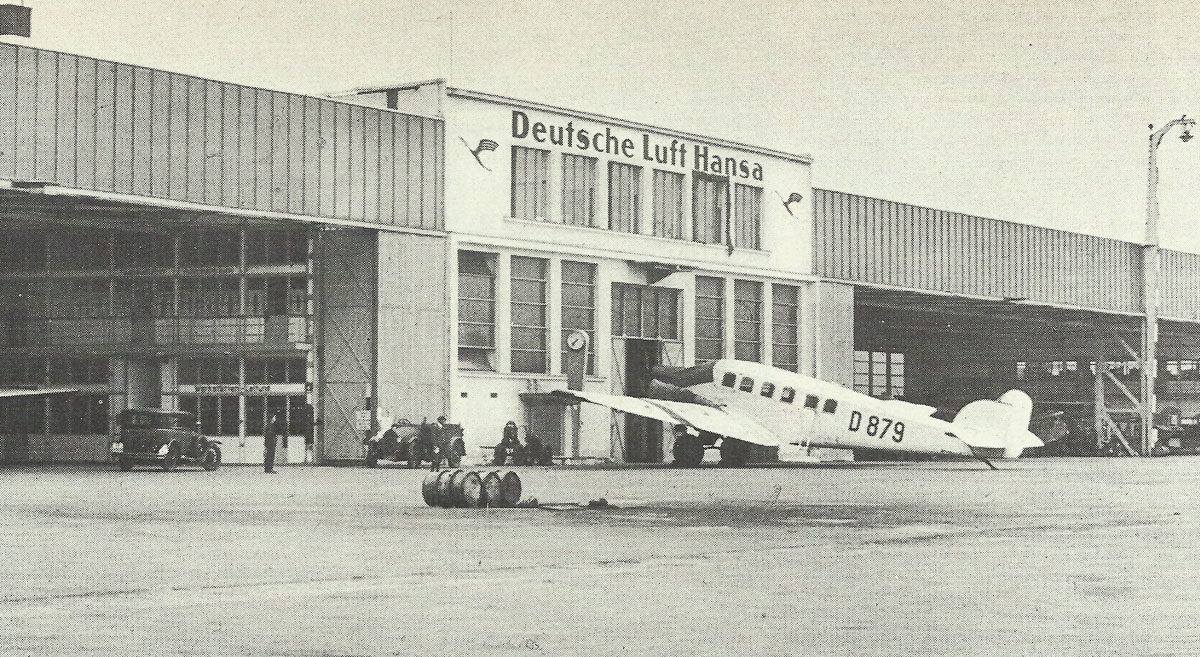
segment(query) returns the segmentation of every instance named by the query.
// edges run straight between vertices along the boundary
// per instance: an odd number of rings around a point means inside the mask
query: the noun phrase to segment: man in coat
[[[264,472],[274,474],[274,464],[276,448],[276,439],[282,436],[286,440],[287,429],[281,411],[276,410],[271,413],[270,418],[264,430]]]

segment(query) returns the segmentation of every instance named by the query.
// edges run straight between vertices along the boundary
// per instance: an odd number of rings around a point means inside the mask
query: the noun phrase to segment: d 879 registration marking
[[[858,411],[851,411],[848,430],[853,432],[864,431],[868,436],[881,438],[888,437],[888,432],[891,432],[890,438],[895,442],[900,443],[903,439],[905,427],[904,423],[887,418],[872,415],[866,417],[866,423],[862,413]]]

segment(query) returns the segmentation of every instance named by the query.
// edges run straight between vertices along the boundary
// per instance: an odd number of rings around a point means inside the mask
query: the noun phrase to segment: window
[[[461,250],[458,256],[458,347],[459,367],[463,369],[482,370],[494,370],[495,330],[495,255]]]
[[[197,358],[193,359],[179,359],[178,383],[183,385],[212,384],[238,384],[240,379],[239,372],[239,363],[237,359],[229,358]]]
[[[302,231],[269,231],[247,230],[245,236],[246,264],[251,266],[260,265],[306,264],[308,253],[308,235]]]
[[[563,223],[579,226],[595,226],[595,201],[597,169],[597,158],[571,154],[563,154],[562,211]]]
[[[640,215],[641,167],[614,162],[609,163],[609,229],[622,232],[640,233]]]
[[[225,230],[223,231],[204,231],[188,233],[181,236],[179,249],[181,266],[237,266],[240,262],[241,238],[239,230]]]
[[[754,388],[754,379],[750,377],[743,377],[740,384],[739,389],[744,392],[752,392]]]
[[[173,266],[174,260],[174,237],[167,235],[148,233],[118,233],[115,238],[114,247],[115,263],[118,268],[165,268]]]
[[[188,278],[179,280],[179,315],[187,317],[224,317],[241,315],[240,304],[241,291],[239,279],[235,277],[222,277],[218,278]],[[257,280],[261,287],[261,279],[257,279]]]
[[[725,242],[725,228],[728,215],[729,193],[729,183],[727,178],[700,173],[693,171],[693,241],[711,244],[721,244]]]
[[[97,278],[95,279],[69,279],[51,282],[47,299],[48,312],[51,317],[64,318],[106,317],[111,315],[109,279]]]
[[[695,358],[697,362],[717,360],[724,357],[724,338],[723,333],[724,311],[724,279],[710,277],[696,276],[696,339]]]
[[[832,414],[836,412],[838,405],[837,400],[831,399],[827,399],[824,403],[823,408],[823,412]]]
[[[84,231],[72,233],[71,239],[61,241],[58,248],[61,249],[56,258],[62,265],[64,269],[75,270],[106,269],[110,266],[109,257],[110,241],[108,235],[104,233]]]
[[[796,395],[796,391],[790,387],[784,387],[781,392],[780,401],[786,403],[791,404],[794,400]]]
[[[303,358],[275,359],[253,358],[246,358],[244,365],[245,369],[244,376],[245,384],[250,385],[258,384],[291,383],[303,383],[307,381],[307,361]]]
[[[760,393],[761,396],[769,398],[773,397],[775,389],[775,384],[768,382],[764,382],[761,388]]]
[[[730,372],[723,375],[722,385],[726,387],[732,388],[736,385],[737,377],[735,373]]]
[[[49,362],[49,376],[51,384],[107,384],[109,380],[109,362],[107,358],[51,358]]]
[[[596,266],[593,264],[563,260],[562,265],[561,314],[562,324],[562,352],[566,353],[566,336],[574,330],[581,330],[587,333],[589,338],[586,367],[586,374],[595,374]]]
[[[239,435],[240,420],[239,415],[240,397],[232,395],[220,396],[203,396],[181,395],[179,399],[180,410],[186,411],[194,414],[200,423],[200,431],[207,436],[234,436]]]
[[[679,289],[618,283],[614,283],[612,290],[612,327],[614,336],[675,340],[679,340],[678,313]]]
[[[0,271],[37,271],[46,269],[46,253],[45,234],[38,232],[13,232],[9,230],[4,240],[0,240]]]
[[[761,196],[763,191],[759,188],[735,183],[734,188],[733,219],[733,244],[738,247],[757,250],[761,248],[760,236],[761,228]]]
[[[673,239],[684,239],[684,189],[685,175],[677,173],[653,170],[653,235]]]
[[[772,363],[774,367],[794,372],[799,371],[798,362],[798,304],[799,300],[798,287],[790,285],[772,284]]]
[[[511,213],[514,218],[547,220],[548,188],[548,173],[549,151],[513,146],[511,166]]]
[[[905,395],[904,362],[904,354],[875,351],[855,351],[854,372],[854,390],[861,393],[879,397],[898,397]]]
[[[511,343],[511,372],[543,373],[548,371],[547,354],[547,260],[527,257],[513,256],[511,260],[511,312],[512,316]]]
[[[735,359],[760,363],[762,354],[762,329],[763,283],[753,281],[735,280],[734,284],[735,336]]]
[[[816,409],[819,404],[819,400],[818,396],[814,395],[807,395],[806,397],[804,407],[810,409]]]
[[[39,385],[43,383],[46,377],[46,368],[45,361],[39,357],[7,356],[9,357],[0,357],[0,385]]]

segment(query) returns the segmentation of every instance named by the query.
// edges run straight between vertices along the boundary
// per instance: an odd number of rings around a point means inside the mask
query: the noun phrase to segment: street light
[[[1157,311],[1159,292],[1158,278],[1159,270],[1159,246],[1158,223],[1159,216],[1157,195],[1158,173],[1156,151],[1166,134],[1177,125],[1182,127],[1181,141],[1185,143],[1192,139],[1191,129],[1195,126],[1196,121],[1183,115],[1154,130],[1153,123],[1148,127],[1153,131],[1149,137],[1146,237],[1143,252],[1143,304],[1145,316],[1143,330],[1142,398],[1143,412],[1141,450],[1142,456],[1148,456],[1157,442],[1157,431],[1153,425],[1157,402],[1155,388],[1157,370],[1156,347],[1158,334]]]

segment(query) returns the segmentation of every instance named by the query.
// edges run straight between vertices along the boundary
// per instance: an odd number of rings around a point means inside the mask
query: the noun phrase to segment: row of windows
[[[199,421],[202,434],[216,436],[261,435],[272,413],[278,411],[282,414],[290,436],[305,436],[311,428],[312,410],[304,395],[235,396],[223,396],[179,395],[179,409],[193,413]],[[242,406],[245,410],[245,431],[243,435],[240,431]]]
[[[596,205],[598,159],[578,154],[562,153],[561,223],[587,227],[604,227],[613,231],[662,237],[751,249],[761,249],[762,189],[738,183],[731,184],[730,178],[698,172],[692,174],[692,204],[690,237],[685,227],[685,174],[652,169],[651,179],[652,197],[649,228],[642,226],[642,167],[614,161],[608,164],[608,217],[603,225],[597,216]],[[511,215],[516,218],[550,221],[549,188],[550,151],[513,146],[511,156]]]
[[[780,403],[793,404],[799,396],[794,388],[786,386],[778,387],[773,383],[764,381],[758,388],[760,396],[770,399],[775,399],[777,390]],[[729,388],[733,388],[748,393],[755,393],[756,383],[752,377],[741,377],[740,382],[737,373],[727,372],[722,379],[722,385]],[[804,397],[804,408],[815,410],[819,407],[823,413],[835,414],[839,403],[834,399],[825,399],[823,405],[819,396],[807,393]]]
[[[1096,361],[1059,360],[1061,361],[1017,361],[1016,366],[1016,375],[1018,380],[1032,380],[1051,379],[1060,377],[1093,376],[1096,371]],[[1191,359],[1159,360],[1159,375],[1179,380],[1200,380],[1200,361]],[[1140,376],[1140,367],[1137,361],[1116,361],[1106,363],[1108,370],[1116,376],[1123,378]]]
[[[0,358],[0,385],[86,384],[108,384],[110,376],[109,360],[105,358],[87,357],[38,357],[10,356]]]
[[[0,434],[37,434],[84,435],[109,433],[108,397],[104,395],[75,394],[70,396],[57,396],[46,399],[13,399],[0,402]]]
[[[49,238],[45,232],[22,232],[11,234],[0,246],[0,271],[10,272],[51,270],[87,270],[115,268],[167,268],[177,266],[239,266],[244,258],[246,266],[259,266],[305,264],[308,258],[308,235],[303,231],[211,230],[185,233],[178,236],[153,233],[74,231],[60,239]]]
[[[200,278],[178,278],[151,280],[114,279],[106,278],[53,280],[36,282],[18,281],[0,282],[0,309],[11,318],[162,317],[208,317],[288,315],[303,316],[307,313],[308,281],[306,276],[219,276]]]
[[[303,383],[307,381],[308,372],[306,358],[275,359],[246,357],[244,361],[244,378],[238,358],[185,358],[179,360],[178,383],[184,385],[207,384],[268,384]]]
[[[713,361],[725,357],[725,278],[696,276],[696,327],[695,350],[697,362]],[[734,280],[734,359],[761,362],[763,358],[764,296],[764,284],[756,281]],[[799,287],[783,284],[771,284],[772,304],[772,366],[790,371],[798,371]]]

